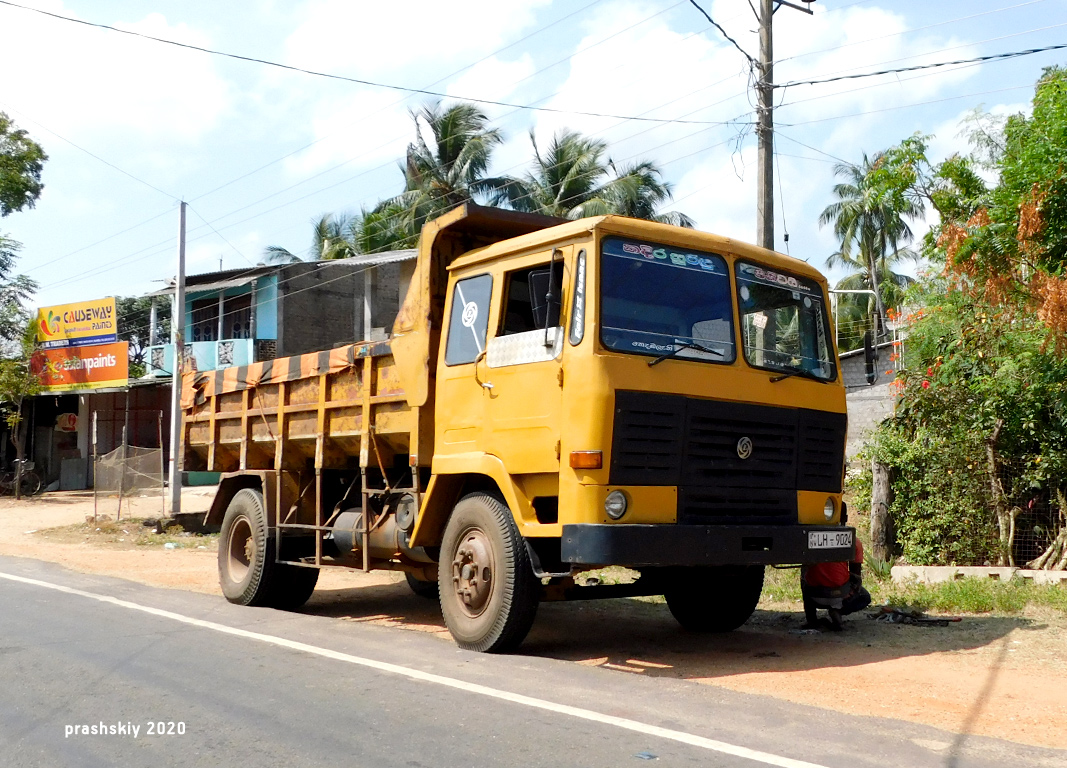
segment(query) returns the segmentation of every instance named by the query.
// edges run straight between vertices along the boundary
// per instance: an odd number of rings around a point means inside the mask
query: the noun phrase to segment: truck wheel
[[[666,602],[672,614],[684,629],[699,632],[727,632],[738,628],[748,620],[757,606],[763,586],[764,566],[684,567],[671,574],[669,587],[665,590]]]
[[[221,529],[218,552],[218,564],[221,590],[228,601],[238,604],[254,606],[267,604],[274,561],[268,545],[273,540],[269,536],[266,514],[262,494],[256,490],[246,488],[238,491],[231,500],[226,512]]]
[[[438,599],[439,595],[439,586],[437,581],[426,581],[418,579],[410,573],[405,573],[406,582],[413,593],[417,596],[429,599]]]
[[[538,606],[541,585],[534,576],[526,548],[508,507],[500,500],[486,493],[472,493],[461,498],[454,509],[444,532],[438,571],[441,609],[446,625],[460,648],[482,652],[505,652],[520,645],[532,625]]]

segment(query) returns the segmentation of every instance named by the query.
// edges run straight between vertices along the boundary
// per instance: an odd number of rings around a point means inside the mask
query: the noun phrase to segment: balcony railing
[[[185,344],[184,370],[196,370],[201,371],[249,364],[255,361],[255,339],[225,339],[218,341],[194,342]],[[146,357],[146,377],[170,377],[175,370],[174,344],[163,344],[149,347]]]

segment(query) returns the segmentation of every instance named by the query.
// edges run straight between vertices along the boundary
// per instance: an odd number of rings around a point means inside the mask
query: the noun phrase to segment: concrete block
[[[892,571],[892,579],[897,582],[914,581],[927,584],[948,582],[970,577],[975,578],[987,578],[995,580],[1010,580],[1019,569],[1011,567],[979,567],[957,566],[893,566]]]
[[[1015,573],[1015,578],[1022,579],[1037,584],[1059,584],[1067,587],[1067,571],[1061,570],[1036,570],[1020,569]]]

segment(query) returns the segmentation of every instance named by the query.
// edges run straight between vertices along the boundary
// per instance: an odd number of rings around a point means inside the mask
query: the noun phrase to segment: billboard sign
[[[128,342],[120,342],[101,345],[45,349],[35,352],[31,359],[31,371],[39,378],[42,393],[76,392],[107,388],[124,387],[128,386]]]
[[[42,308],[38,310],[36,325],[36,338],[41,347],[48,349],[53,348],[86,346],[113,342],[117,341],[117,326],[116,303],[113,296],[101,299]]]

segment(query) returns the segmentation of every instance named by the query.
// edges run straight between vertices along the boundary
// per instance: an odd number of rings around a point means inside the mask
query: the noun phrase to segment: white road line
[[[373,659],[365,658],[279,637],[241,629],[131,602],[106,595],[89,592],[43,581],[0,572],[0,578],[83,597],[234,636],[262,642],[417,680],[597,723],[611,726],[765,764],[782,768],[827,768],[820,765],[747,748],[712,739],[577,707],[514,693]]]

